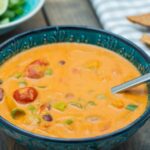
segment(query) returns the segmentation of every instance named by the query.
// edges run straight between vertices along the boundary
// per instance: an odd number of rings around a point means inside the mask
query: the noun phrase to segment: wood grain
[[[46,3],[46,5],[44,7],[45,13],[49,22],[49,24],[54,25],[81,25],[86,26],[99,27],[99,24],[96,18],[94,13],[93,12],[89,3],[88,0],[47,0]]]

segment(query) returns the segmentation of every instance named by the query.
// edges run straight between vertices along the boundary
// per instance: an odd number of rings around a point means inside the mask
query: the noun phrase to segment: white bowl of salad
[[[26,21],[32,17],[40,10],[43,5],[45,1],[46,0],[0,0],[0,35],[1,35],[10,31],[15,28],[22,23]]]

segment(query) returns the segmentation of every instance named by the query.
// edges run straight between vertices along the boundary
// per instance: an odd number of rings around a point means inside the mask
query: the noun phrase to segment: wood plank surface
[[[49,24],[54,25],[80,25],[87,26],[98,27],[100,26],[97,20],[95,15],[92,10],[89,2],[87,1],[89,0],[47,0],[45,5],[44,8]]]
[[[97,28],[101,27],[99,22],[98,22],[96,17],[92,9],[88,0],[46,0],[46,3],[42,12],[41,10],[38,14],[28,21],[19,26],[13,31],[8,34],[1,36],[0,37],[0,43],[14,35],[16,35],[27,30],[33,29],[41,27],[48,25],[75,25],[92,26]],[[148,121],[138,132],[125,143],[114,149],[115,150],[150,150],[150,121]],[[28,150],[28,149],[18,144],[13,140],[6,136],[5,135],[4,133],[0,132],[0,150]]]

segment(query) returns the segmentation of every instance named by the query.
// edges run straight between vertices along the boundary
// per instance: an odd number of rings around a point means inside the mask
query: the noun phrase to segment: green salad
[[[23,14],[24,12],[24,8],[23,8],[26,2],[26,0],[0,0],[0,25],[5,24],[6,24],[12,21],[17,17]]]

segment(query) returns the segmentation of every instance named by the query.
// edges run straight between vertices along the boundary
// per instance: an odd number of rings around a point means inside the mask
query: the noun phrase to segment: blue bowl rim
[[[143,121],[144,122],[149,119],[150,115],[150,107],[148,107],[146,111],[138,118],[134,121],[125,127],[113,132],[106,134],[98,136],[85,138],[60,138],[50,137],[32,133],[21,128],[17,127],[5,119],[0,116],[0,122],[4,125],[19,133],[29,137],[38,139],[39,140],[43,140],[49,142],[68,143],[80,143],[91,142],[95,142],[101,140],[105,140],[111,138],[112,138],[127,131],[131,128],[135,126],[139,123]],[[10,38],[10,39],[4,42],[0,45],[0,50],[4,49],[2,48],[4,47],[11,42],[23,37],[27,36],[31,34],[35,34],[42,31],[48,31],[52,30],[56,31],[63,30],[68,30],[70,29],[77,30],[97,32],[114,37],[114,38],[118,39],[124,43],[132,47],[142,55],[145,60],[147,60],[149,64],[150,62],[150,57],[140,48],[132,42],[125,38],[111,32],[91,27],[83,26],[52,26],[48,27],[45,27],[39,28],[22,33]]]

